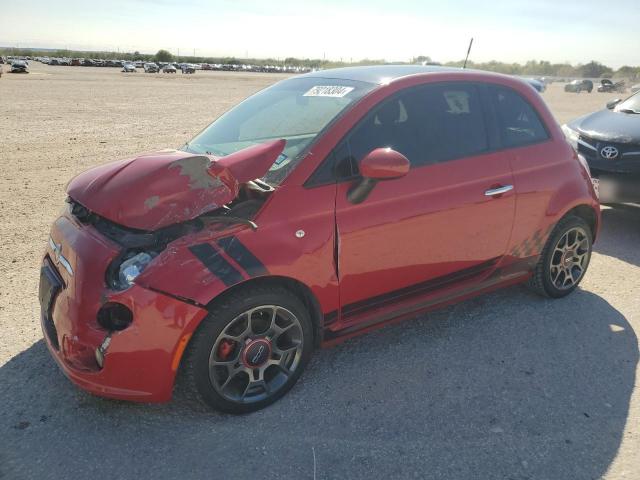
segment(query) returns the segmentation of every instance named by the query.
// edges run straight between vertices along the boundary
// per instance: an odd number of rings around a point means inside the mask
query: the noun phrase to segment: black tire
[[[188,397],[193,392],[206,405],[222,412],[238,414],[253,412],[271,404],[286,394],[298,380],[311,356],[314,343],[313,335],[314,331],[310,315],[301,299],[291,291],[281,286],[263,286],[257,285],[238,290],[213,305],[208,315],[194,333],[182,363],[180,384]],[[295,368],[275,390],[268,394],[266,388],[263,394],[266,398],[248,402],[233,401],[221,394],[214,386],[210,371],[210,359],[214,352],[214,348],[220,337],[227,327],[248,311],[260,306],[277,306],[294,315],[299,323],[302,334],[301,349]],[[236,362],[240,365],[242,353],[238,352]],[[250,377],[247,373],[247,383]]]
[[[586,273],[592,252],[593,234],[589,225],[584,219],[573,215],[569,215],[561,219],[555,227],[549,237],[544,247],[537,264],[535,266],[533,275],[529,281],[529,286],[537,293],[543,296],[553,298],[560,298],[569,294],[575,290]],[[582,272],[572,285],[564,288],[558,288],[554,283],[552,277],[552,258],[560,241],[566,233],[576,229],[581,229],[585,233],[587,245],[587,252],[585,260],[583,262]]]

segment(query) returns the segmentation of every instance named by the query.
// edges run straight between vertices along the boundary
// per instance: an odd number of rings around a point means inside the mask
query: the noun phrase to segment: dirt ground
[[[192,409],[178,401],[165,405],[136,405],[93,398],[76,389],[60,374],[42,343],[37,296],[39,264],[50,224],[65,201],[64,187],[70,178],[91,166],[144,151],[179,146],[242,98],[284,77],[280,75],[198,71],[197,75],[120,73],[118,69],[46,66],[34,62],[29,75],[4,74],[0,80],[0,433],[0,478],[80,478],[108,474],[115,478],[242,478],[259,473],[266,478],[493,478],[534,479],[640,478],[640,392],[637,386],[640,313],[640,209],[632,206],[603,210],[603,232],[597,242],[589,273],[576,293],[560,301],[542,300],[521,287],[507,289],[362,337],[316,355],[300,384],[275,406],[247,417],[231,417]],[[560,123],[603,107],[616,94],[567,94],[555,83],[542,95]]]

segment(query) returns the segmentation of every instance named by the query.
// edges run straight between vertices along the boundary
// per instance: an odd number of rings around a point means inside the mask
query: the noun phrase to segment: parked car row
[[[62,66],[82,66],[105,67],[114,67],[121,68],[125,71],[132,72],[131,67],[148,70],[144,66],[152,63],[156,65],[158,70],[167,73],[174,73],[178,70],[188,73],[193,73],[197,70],[230,71],[255,72],[282,73],[306,73],[313,70],[307,67],[294,66],[235,64],[215,64],[205,63],[197,64],[184,62],[180,63],[146,62],[142,60],[131,61],[123,60],[112,60],[84,58],[45,57],[34,57],[33,60],[49,65]],[[166,70],[164,66],[169,66]]]
[[[274,65],[262,65],[240,64],[202,64],[201,67],[204,70],[233,71],[251,72],[274,73],[307,73],[315,70],[308,67],[286,65],[282,66]]]
[[[143,64],[143,68],[145,73],[176,73],[178,69],[183,73],[187,73],[192,74],[196,72],[196,66],[191,64],[184,63],[180,64],[164,63],[158,63],[148,62]],[[131,67],[135,70],[135,65],[129,64],[127,69],[123,68],[123,72],[127,71],[131,71]]]
[[[564,90],[565,92],[578,93],[585,91],[588,93],[592,92],[594,88],[594,84],[592,80],[586,79],[575,79],[565,85]],[[622,93],[626,92],[626,83],[623,81],[614,82],[610,79],[602,79],[596,90],[601,93],[606,93],[615,92]]]
[[[44,64],[56,66],[82,66],[105,67],[116,67],[114,68],[122,67],[127,63],[132,63],[124,60],[107,60],[101,59],[79,58],[55,57],[48,57],[34,57],[34,60]]]
[[[21,57],[15,56],[0,56],[0,64],[5,64],[5,63],[10,65],[15,61],[23,61],[27,62],[33,59],[31,57],[19,56]]]

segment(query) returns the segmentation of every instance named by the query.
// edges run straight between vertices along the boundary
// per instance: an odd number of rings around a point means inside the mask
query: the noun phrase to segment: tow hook
[[[96,361],[99,367],[103,369],[104,359],[111,341],[111,332],[109,332],[104,339],[100,346],[96,348],[95,355]]]

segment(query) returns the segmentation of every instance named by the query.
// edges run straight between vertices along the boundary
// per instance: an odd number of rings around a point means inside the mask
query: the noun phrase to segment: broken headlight
[[[157,254],[154,252],[140,252],[125,256],[123,261],[115,268],[111,269],[112,271],[110,284],[118,290],[122,290],[131,286],[135,280],[144,270]]]

